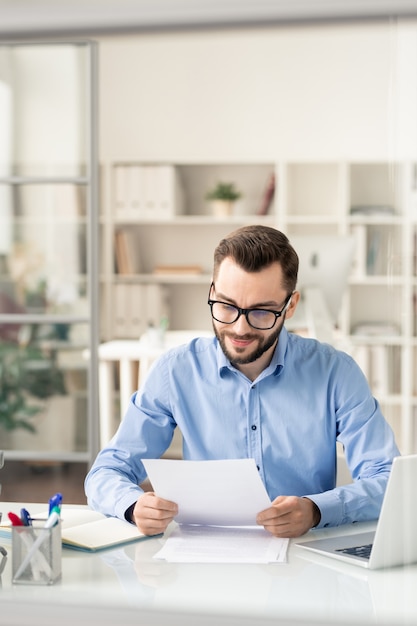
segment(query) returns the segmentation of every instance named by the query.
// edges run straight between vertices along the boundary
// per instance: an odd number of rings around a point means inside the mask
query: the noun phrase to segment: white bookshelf
[[[356,162],[325,161],[320,162],[233,163],[217,164],[172,164],[182,189],[170,211],[163,216],[131,214],[125,217],[116,211],[115,188],[119,168],[140,165],[120,162],[111,164],[107,170],[109,201],[101,218],[102,250],[102,289],[103,307],[102,331],[104,339],[135,338],[150,322],[157,323],[160,316],[167,315],[170,329],[211,329],[211,320],[206,303],[211,274],[213,249],[221,237],[243,224],[264,223],[277,227],[290,236],[304,234],[354,235],[359,238],[355,260],[334,340],[361,363],[387,418],[394,428],[402,453],[416,452],[417,448],[417,348],[415,312],[417,297],[416,263],[414,241],[417,230],[417,196],[414,186],[415,171],[412,163]],[[143,314],[140,327],[131,324],[122,336],[114,326],[115,294],[124,286],[134,292],[147,286],[160,291],[160,305],[153,304],[156,317]],[[204,194],[217,180],[232,181],[244,193],[230,218],[214,218]],[[118,274],[115,268],[115,231],[125,228],[136,243],[140,254],[140,269],[130,274]],[[274,199],[266,216],[256,215],[270,172],[275,172],[276,184]],[[154,268],[158,265],[195,265],[201,267],[201,273],[154,273]],[[381,207],[368,213],[365,209],[352,215],[351,207]],[[392,214],[384,208],[392,206]],[[137,300],[135,309],[141,307]]]
[[[177,330],[211,329],[211,319],[206,302],[211,277],[213,250],[220,238],[241,225],[257,221],[274,225],[277,220],[273,203],[267,216],[255,216],[270,175],[276,170],[273,163],[247,164],[173,164],[179,190],[172,190],[173,200],[170,211],[163,216],[137,211],[136,217],[132,210],[126,218],[117,210],[116,189],[119,170],[141,165],[121,162],[111,165],[107,173],[110,181],[109,192],[110,201],[106,211],[101,218],[102,246],[102,291],[104,315],[102,321],[103,336],[108,339],[117,338],[137,338],[138,326],[127,325],[124,336],[115,334],[113,308],[115,290],[123,285],[134,292],[137,286],[159,288],[160,304],[154,307],[154,313],[142,318],[140,330],[144,331],[149,322],[157,326],[160,317],[168,316],[170,329]],[[225,218],[217,218],[212,215],[209,203],[205,198],[205,192],[219,180],[233,181],[242,192],[242,197],[236,204],[232,216]],[[139,256],[136,272],[119,274],[115,258],[115,232],[123,229],[136,241]],[[158,266],[166,266],[170,271],[155,271]],[[182,271],[175,272],[175,266],[182,266]],[[199,271],[191,271],[194,265]]]
[[[280,200],[280,216],[279,227],[291,238],[292,234],[322,233],[346,235],[353,234],[358,242],[343,309],[339,318],[340,346],[351,354],[361,365],[388,420],[394,428],[402,454],[416,452],[417,415],[415,390],[412,383],[417,372],[411,360],[416,359],[415,318],[412,287],[415,283],[415,268],[412,263],[415,253],[412,233],[415,229],[413,178],[414,167],[411,163],[361,162],[287,163],[281,166],[284,193]],[[362,207],[356,213],[351,207]]]

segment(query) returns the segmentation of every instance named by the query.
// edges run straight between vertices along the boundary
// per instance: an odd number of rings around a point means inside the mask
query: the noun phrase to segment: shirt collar
[[[288,342],[288,332],[284,326],[283,326],[280,333],[277,347],[272,358],[270,366],[275,370],[273,372],[276,376],[284,366],[285,362],[285,355],[287,350]]]

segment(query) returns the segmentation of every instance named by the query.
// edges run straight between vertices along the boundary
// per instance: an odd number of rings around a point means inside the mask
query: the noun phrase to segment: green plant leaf
[[[235,201],[241,197],[241,192],[236,189],[234,183],[218,182],[216,186],[206,194],[206,199],[211,200],[219,199],[220,200],[226,200]]]

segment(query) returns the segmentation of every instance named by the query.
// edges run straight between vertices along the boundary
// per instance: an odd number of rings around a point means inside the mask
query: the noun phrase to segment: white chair
[[[98,352],[99,360],[99,397],[100,419],[100,444],[102,448],[114,434],[117,423],[114,418],[115,394],[115,378],[114,365],[119,364],[120,408],[118,419],[122,419],[126,412],[131,395],[142,385],[153,362],[169,349],[186,343],[196,337],[204,336],[209,337],[214,336],[211,331],[166,331],[162,345],[158,345],[152,341],[145,335],[139,340],[116,340],[100,344]]]

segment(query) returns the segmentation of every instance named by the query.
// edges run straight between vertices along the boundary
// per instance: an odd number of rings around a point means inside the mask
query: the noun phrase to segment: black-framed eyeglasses
[[[232,324],[236,322],[243,313],[249,325],[253,328],[259,330],[269,330],[273,328],[276,323],[277,319],[281,317],[287,309],[290,303],[292,294],[288,295],[280,312],[261,308],[256,308],[244,309],[226,302],[219,301],[208,298],[208,305],[210,306],[212,318],[221,323],[228,324]],[[209,296],[214,285],[213,282],[210,287]]]

